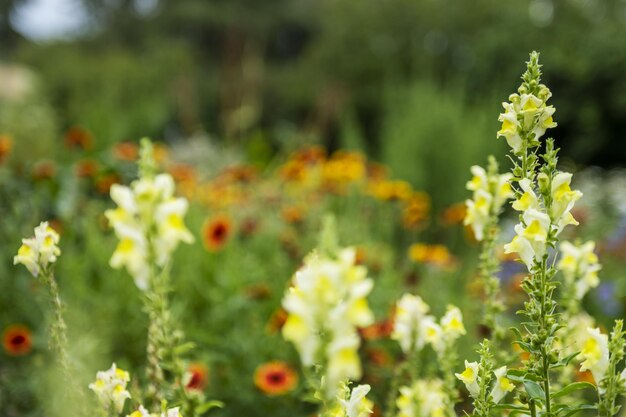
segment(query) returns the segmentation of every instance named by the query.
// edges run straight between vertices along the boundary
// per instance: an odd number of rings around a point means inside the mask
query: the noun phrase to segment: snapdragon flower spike
[[[130,394],[126,389],[127,384],[130,379],[129,373],[119,368],[113,363],[110,369],[106,371],[98,371],[95,383],[89,384],[89,389],[95,392],[98,398],[105,410],[109,410],[112,405],[119,414],[122,410],[126,399],[132,398]]]
[[[567,283],[574,286],[576,299],[580,301],[590,289],[599,286],[599,281],[598,273],[602,267],[598,261],[598,256],[594,253],[595,247],[595,242],[591,241],[579,245],[575,245],[567,241],[563,241],[560,246],[560,251],[562,255],[557,265],[557,267],[563,274]]]
[[[110,261],[112,267],[118,269],[124,267],[134,279],[138,287],[143,290],[149,287],[150,266],[152,262],[162,268],[169,262],[171,255],[180,242],[193,243],[193,236],[183,223],[188,207],[187,199],[174,197],[175,186],[173,178],[168,174],[160,174],[153,177],[143,177],[133,182],[130,187],[114,184],[109,194],[118,207],[114,209],[107,210],[105,214],[119,241]]]
[[[61,252],[58,246],[60,238],[57,232],[49,226],[48,222],[43,222],[34,229],[34,237],[22,239],[22,244],[18,250],[17,254],[14,258],[14,265],[23,264],[34,277],[38,276],[41,270],[46,268],[51,264],[55,263]]]
[[[373,281],[367,277],[366,267],[356,264],[356,251],[352,248],[339,250],[338,256],[314,253],[305,258],[304,266],[295,274],[292,286],[287,292],[281,303],[289,315],[282,330],[283,337],[294,344],[304,366],[309,367],[319,364],[326,364],[324,381],[327,397],[334,398],[341,381],[359,379],[362,371],[358,351],[360,343],[356,327],[364,327],[374,322],[374,316],[368,305],[366,297],[373,288]]]
[[[404,353],[408,353],[412,351],[420,351],[424,346],[426,342],[425,335],[424,321],[430,308],[420,297],[410,294],[404,294],[396,304],[394,319],[394,324],[391,338],[397,341]]]
[[[493,172],[497,167],[494,159],[490,164],[494,164],[494,168],[487,171],[483,168],[479,166],[471,166],[471,172],[473,175],[472,180],[465,185],[468,190],[473,191],[473,198],[466,200],[466,215],[464,219],[464,224],[471,227],[477,241],[482,241],[486,232],[485,228],[493,216],[497,216],[505,202],[514,196],[513,191],[509,182],[513,178],[511,173],[500,174]]]
[[[588,328],[587,331],[588,332],[587,337],[584,342],[582,350],[580,354],[584,360],[581,364],[580,370],[583,371],[590,370],[597,384],[603,379],[607,371],[609,364],[609,357],[608,336],[601,333],[599,328]]]
[[[400,394],[396,402],[399,412],[398,417],[444,417],[446,414],[446,407],[449,399],[444,389],[444,385],[442,381],[438,379],[433,379],[429,380],[418,380],[409,386],[402,386],[400,389]]]

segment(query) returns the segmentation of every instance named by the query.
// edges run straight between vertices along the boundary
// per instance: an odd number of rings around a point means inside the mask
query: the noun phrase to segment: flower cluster
[[[535,192],[532,181],[526,177],[518,182],[522,192],[512,205],[514,209],[521,212],[522,223],[515,225],[516,235],[511,242],[504,247],[506,253],[518,253],[530,272],[535,263],[541,260],[547,252],[549,244],[549,238],[554,239],[559,235],[565,226],[578,224],[571,213],[574,204],[582,195],[581,191],[571,190],[570,185],[572,174],[558,171],[551,179],[541,173],[538,177],[542,199]]]
[[[306,258],[304,265],[294,276],[292,285],[281,303],[289,315],[282,329],[284,339],[293,342],[300,355],[303,365],[307,367],[322,364],[325,372],[326,395],[334,394],[340,382],[347,379],[357,379],[361,377],[361,365],[358,353],[360,342],[357,332],[357,327],[365,327],[373,323],[373,314],[369,308],[366,298],[373,286],[373,281],[367,277],[367,271],[364,266],[356,265],[356,251],[351,248],[341,250],[336,258],[318,253],[313,253]]]
[[[396,305],[393,331],[391,337],[398,342],[405,353],[420,351],[426,343],[431,344],[437,353],[441,353],[460,336],[466,333],[461,312],[457,307],[450,305],[438,324],[434,316],[427,314],[431,308],[418,296],[405,293]]]
[[[158,414],[156,413],[149,413],[147,409],[140,405],[138,409],[126,417],[182,417],[182,416],[179,410],[179,407],[171,408]]]
[[[119,368],[113,363],[110,369],[106,371],[98,371],[95,383],[89,384],[89,388],[94,391],[105,410],[110,410],[113,406],[118,413],[121,413],[124,406],[125,400],[131,398],[130,393],[125,389],[130,379],[129,373]]]
[[[601,333],[600,328],[588,328],[586,338],[583,343],[582,349],[580,354],[583,360],[580,370],[583,371],[590,370],[595,380],[598,384],[603,379],[607,371],[609,364],[609,358],[608,335]]]
[[[574,295],[577,300],[581,300],[590,289],[599,286],[599,281],[598,272],[601,268],[597,256],[594,252],[596,242],[590,241],[580,245],[575,245],[569,242],[565,241],[560,244],[560,250],[562,255],[557,267],[563,274],[566,283],[574,288]]]
[[[191,243],[195,240],[183,222],[188,208],[187,199],[174,197],[175,186],[173,178],[168,174],[150,175],[145,173],[140,178],[132,183],[130,187],[115,184],[111,187],[110,196],[119,207],[107,210],[105,214],[120,241],[110,261],[110,265],[114,268],[125,267],[133,277],[138,287],[144,290],[148,288],[152,265],[163,267],[169,262],[171,254],[180,242]]]
[[[541,136],[543,136],[548,128],[553,128],[557,126],[552,117],[555,111],[555,107],[546,105],[547,100],[551,97],[551,92],[545,85],[540,84],[533,93],[521,87],[519,93],[510,95],[508,103],[502,103],[505,113],[501,113],[498,120],[503,123],[500,130],[497,134],[498,137],[504,137],[509,145],[516,154],[523,152],[523,147],[529,143],[538,142]]]
[[[369,417],[373,412],[373,404],[366,396],[369,392],[371,388],[369,385],[360,385],[355,387],[351,390],[346,386],[344,385],[338,394],[336,405],[331,409],[322,417]]]
[[[473,398],[477,398],[480,394],[480,387],[481,383],[478,362],[468,362],[466,359],[465,363],[466,369],[461,373],[456,373],[455,376],[464,383],[470,394]],[[507,369],[506,365],[499,368],[493,371],[495,378],[495,382],[489,394],[492,401],[497,404],[505,397],[507,393],[512,391],[516,386],[506,377]]]
[[[513,176],[510,173],[498,174],[494,159],[490,159],[490,166],[488,171],[479,166],[471,166],[471,172],[474,178],[465,185],[468,190],[473,191],[473,198],[466,200],[467,211],[464,220],[464,224],[471,227],[477,241],[482,241],[485,235],[487,226],[493,217],[497,216],[505,202],[514,196],[513,191],[509,182]]]
[[[17,254],[14,258],[14,265],[23,264],[33,276],[37,277],[41,270],[45,269],[51,264],[55,263],[61,252],[58,246],[60,238],[57,232],[49,226],[48,222],[43,222],[34,229],[34,237],[23,239]]]
[[[400,388],[400,395],[396,402],[399,412],[397,417],[443,417],[446,415],[447,403],[447,395],[444,389],[443,382],[438,379],[433,379],[429,380],[418,380],[409,386],[404,386]]]

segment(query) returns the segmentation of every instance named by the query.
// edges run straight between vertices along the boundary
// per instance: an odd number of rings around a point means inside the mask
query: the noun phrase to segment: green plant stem
[[[63,317],[63,304],[61,300],[57,283],[51,270],[44,270],[42,276],[43,280],[46,285],[48,291],[51,304],[53,317],[50,326],[50,348],[56,355],[57,361],[62,373],[64,379],[66,383],[72,381],[70,370],[67,349],[67,327]]]

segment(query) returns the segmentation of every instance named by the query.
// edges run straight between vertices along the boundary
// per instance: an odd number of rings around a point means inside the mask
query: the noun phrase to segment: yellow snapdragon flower
[[[98,371],[95,383],[89,384],[89,389],[95,392],[98,398],[105,410],[109,410],[113,406],[118,413],[121,413],[124,406],[125,400],[131,398],[130,394],[126,389],[127,384],[130,380],[129,373],[119,368],[113,363],[110,369],[106,371]]]
[[[609,362],[608,335],[601,333],[599,328],[587,328],[587,337],[582,345],[581,356],[584,360],[581,364],[580,370],[583,371],[590,370],[597,384],[600,384],[600,382],[604,377],[608,368]]]
[[[46,268],[50,264],[55,263],[61,252],[58,246],[60,238],[57,232],[49,226],[48,222],[43,222],[34,229],[34,237],[22,239],[22,244],[18,250],[17,254],[14,258],[14,265],[23,264],[33,276],[37,277],[42,269]]]

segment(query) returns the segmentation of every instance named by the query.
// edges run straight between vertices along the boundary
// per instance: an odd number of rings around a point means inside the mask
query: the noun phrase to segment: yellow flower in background
[[[106,210],[105,215],[119,240],[117,247],[110,260],[110,265],[116,269],[124,267],[134,279],[137,286],[143,290],[148,289],[150,270],[150,253],[154,257],[153,262],[160,267],[164,267],[169,261],[173,252],[181,242],[193,244],[194,238],[184,223],[184,217],[188,209],[187,199],[174,197],[175,183],[170,174],[160,174],[153,177],[143,177],[131,183],[130,187],[116,184],[111,187],[110,194],[113,201],[117,204],[117,208]]]
[[[14,265],[23,264],[33,276],[37,277],[40,271],[48,267],[48,265],[55,263],[61,252],[58,246],[60,238],[58,233],[46,222],[43,222],[34,229],[34,237],[25,239],[22,239],[22,244],[18,250],[17,254],[14,258]]]
[[[394,200],[407,200],[411,198],[413,194],[413,190],[411,186],[408,182],[400,180],[381,180],[377,181],[373,181],[368,184],[367,193],[378,199],[385,201]]]
[[[590,289],[599,286],[599,281],[598,273],[602,267],[598,261],[598,257],[594,252],[595,246],[595,242],[591,241],[579,245],[575,245],[567,241],[563,241],[560,246],[561,257],[556,267],[563,273],[566,282],[575,287],[575,295],[576,299],[581,300]]]
[[[421,350],[424,346],[426,342],[422,324],[423,320],[426,316],[430,308],[420,297],[410,294],[404,294],[396,304],[393,328],[391,338],[397,341],[404,352],[409,353],[414,349]]]
[[[288,316],[282,330],[283,337],[294,344],[304,366],[309,367],[319,363],[326,363],[324,383],[325,393],[330,398],[334,397],[340,382],[349,379],[360,379],[362,370],[358,351],[360,343],[356,327],[365,327],[373,323],[374,317],[368,305],[366,297],[373,288],[373,281],[367,277],[367,271],[365,267],[356,263],[356,249],[348,248],[339,251],[335,256],[313,253],[305,258],[304,266],[294,274],[293,285],[287,292],[283,300],[282,304]]]
[[[580,370],[583,371],[590,370],[598,386],[604,377],[608,368],[609,364],[608,336],[601,333],[599,328],[587,328],[587,336],[583,343],[580,355],[584,360],[581,364]]]
[[[489,172],[479,166],[471,166],[472,179],[466,184],[466,188],[474,193],[471,199],[466,200],[466,214],[464,220],[464,224],[471,227],[477,241],[483,241],[486,232],[485,228],[493,218],[498,215],[502,207],[506,201],[514,196],[513,191],[509,183],[512,177],[511,173],[501,174],[496,173],[497,167],[495,164],[495,160],[491,159]]]
[[[463,319],[462,314],[459,308],[455,306],[449,305],[445,314],[441,320],[441,327],[443,332],[447,337],[451,339],[455,339],[461,336],[467,334],[463,323]]]
[[[449,265],[454,261],[454,258],[447,248],[442,245],[431,245],[420,243],[415,243],[409,247],[409,255],[410,259],[418,263],[427,263],[442,267]]]
[[[109,410],[113,406],[118,413],[121,413],[126,399],[131,398],[130,394],[126,389],[127,383],[131,380],[128,372],[116,367],[114,362],[108,371],[101,371],[97,373],[96,382],[89,384],[89,388],[94,391],[105,410]]]
[[[404,386],[400,388],[400,394],[396,402],[398,409],[398,417],[444,417],[446,414],[446,405],[449,399],[444,389],[443,382],[438,379],[433,379],[429,380],[418,380],[409,386]]]

